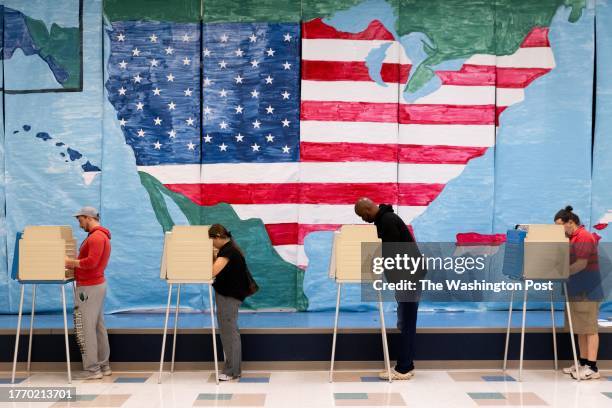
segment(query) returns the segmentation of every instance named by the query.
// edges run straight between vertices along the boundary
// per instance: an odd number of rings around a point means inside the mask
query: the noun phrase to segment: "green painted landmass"
[[[549,27],[554,15],[560,6],[571,6],[570,22],[576,22],[580,17],[583,9],[586,5],[586,0],[400,0],[400,9],[397,31],[400,36],[415,32],[424,33],[431,42],[431,46],[425,45],[425,50],[428,56],[416,69],[409,81],[407,91],[413,92],[419,89],[434,76],[432,67],[445,61],[470,57],[475,54],[510,55],[516,51],[528,33],[535,27]]]
[[[201,14],[201,0],[104,0],[104,12],[106,16],[111,22],[133,20],[188,22],[199,22]]]
[[[148,193],[157,219],[164,231],[170,231],[174,223],[166,205],[165,196],[173,200],[187,219],[190,225],[209,225],[215,223],[220,223],[230,230],[234,238],[245,254],[249,268],[260,287],[260,291],[255,295],[245,300],[244,307],[252,309],[281,308],[295,309],[302,312],[308,308],[308,301],[303,291],[304,272],[294,265],[282,259],[274,249],[271,243],[263,222],[259,219],[241,220],[229,204],[220,204],[212,206],[199,206],[184,196],[169,190],[153,177],[143,172],[139,172],[141,182]]]
[[[24,16],[27,27],[32,40],[36,47],[41,58],[49,63],[51,61],[60,68],[64,70],[67,75],[67,78],[56,78],[63,87],[69,89],[79,88],[81,84],[80,32],[79,34],[79,28],[69,27],[61,27],[56,24],[52,24],[49,31],[43,21]]]
[[[277,0],[205,0],[204,5],[204,22],[208,23],[217,22],[268,22],[272,23],[283,22],[288,23],[295,22],[299,22],[301,18],[301,5],[300,1],[288,0],[283,1]]]

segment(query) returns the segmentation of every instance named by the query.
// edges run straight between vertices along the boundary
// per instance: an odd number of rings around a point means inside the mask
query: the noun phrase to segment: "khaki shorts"
[[[570,309],[574,334],[594,334],[598,333],[598,328],[599,302],[587,301],[574,301],[570,303]],[[565,330],[569,332],[569,325],[567,317],[567,309],[565,315]]]

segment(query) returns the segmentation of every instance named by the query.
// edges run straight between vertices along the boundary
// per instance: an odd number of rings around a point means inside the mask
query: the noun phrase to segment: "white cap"
[[[91,217],[97,219],[99,219],[99,213],[97,209],[93,207],[87,206],[82,208],[75,214],[74,215],[75,217],[82,216],[86,216]]]

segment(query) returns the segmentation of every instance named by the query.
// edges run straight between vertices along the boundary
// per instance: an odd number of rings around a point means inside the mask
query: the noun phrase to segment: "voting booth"
[[[569,312],[570,306],[565,282],[569,277],[570,248],[568,238],[566,237],[563,225],[549,224],[525,224],[519,225],[513,230],[508,230],[503,263],[503,274],[515,280],[552,281],[563,282],[566,301],[566,308]],[[523,284],[523,301],[519,366],[519,382],[522,377],[527,300],[527,285]],[[507,362],[514,295],[512,290],[509,307],[503,368],[504,372],[507,367]],[[558,369],[555,319],[553,294],[551,290],[550,304],[551,308],[552,329],[554,360],[554,369]],[[575,343],[571,318],[568,313],[568,318],[574,362],[578,367]]]
[[[547,224],[533,224],[529,225],[522,225],[517,229],[507,231],[507,237],[506,250],[503,267],[503,273],[513,279],[550,280],[565,280],[569,278],[569,240],[565,235],[563,225]]]
[[[76,258],[76,241],[73,236],[71,226],[27,226],[16,243],[18,247],[18,262],[17,279],[21,281],[61,281],[74,278],[74,270],[65,268],[65,257]]]
[[[167,332],[172,296],[173,285],[178,285],[175,311],[172,354],[171,363],[171,372],[174,372],[174,368],[181,288],[182,284],[203,284],[209,286],[210,313],[214,355],[215,377],[218,385],[218,368],[214,308],[212,284],[214,280],[212,272],[213,260],[213,245],[208,233],[210,226],[183,226],[175,225],[171,232],[165,232],[160,271],[160,278],[165,280],[168,285],[168,296],[163,334],[158,383],[161,383],[166,343]]]
[[[378,238],[376,225],[343,225],[339,231],[334,232],[333,245],[329,268],[329,277],[335,280],[337,285],[337,294],[333,334],[329,382],[333,382],[333,376],[339,313],[342,284],[353,283],[362,284],[362,268],[371,268],[373,258],[381,255],[381,249],[382,241]],[[384,359],[390,382],[392,381],[390,373],[390,365],[383,308],[382,299],[379,292],[379,305]]]
[[[17,280],[21,285],[17,327],[13,361],[12,376],[11,383],[14,383],[17,363],[25,289],[26,285],[32,285],[32,298],[27,365],[26,372],[30,371],[31,362],[32,340],[36,301],[36,293],[37,285],[44,284],[59,284],[61,288],[61,293],[63,309],[66,356],[68,383],[71,383],[70,359],[68,337],[65,284],[74,282],[74,270],[65,268],[65,260],[67,256],[74,260],[77,256],[77,245],[70,226],[26,226],[23,232],[18,232],[16,236],[13,263],[11,274],[12,279]]]

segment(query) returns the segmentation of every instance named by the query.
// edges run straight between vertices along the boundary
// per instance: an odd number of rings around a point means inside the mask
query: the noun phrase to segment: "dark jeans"
[[[400,331],[400,346],[399,346],[397,362],[395,370],[400,373],[406,373],[414,369],[414,364],[416,329],[418,306],[418,302],[398,302],[397,313],[397,326]]]

